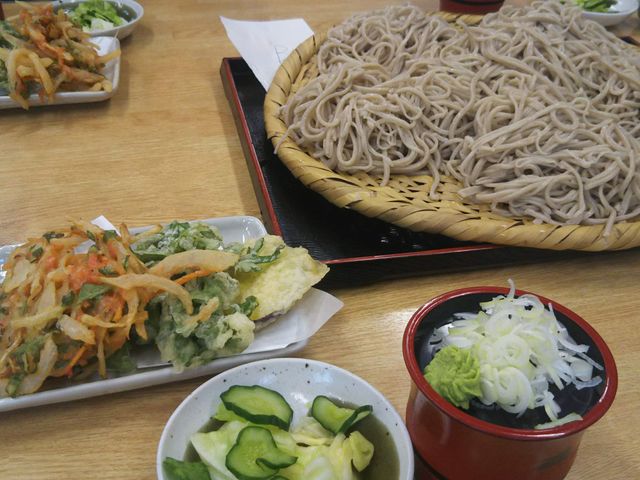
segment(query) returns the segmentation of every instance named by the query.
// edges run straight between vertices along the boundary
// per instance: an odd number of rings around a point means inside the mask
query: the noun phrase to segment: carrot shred
[[[121,318],[122,318],[124,303],[125,303],[123,298],[121,303],[117,308],[112,319],[113,324],[114,323],[118,323]]]
[[[206,276],[210,274],[211,274],[211,272],[207,270],[197,270],[195,271],[190,273],[183,276],[176,280],[174,281],[180,285],[183,285],[189,281],[194,279],[197,278]]]
[[[80,359],[86,350],[86,344],[81,347],[80,347],[71,360],[65,369],[64,375],[71,377],[72,375],[72,371],[73,367]]]

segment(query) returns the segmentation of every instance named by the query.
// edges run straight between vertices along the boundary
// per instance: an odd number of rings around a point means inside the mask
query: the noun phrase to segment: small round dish
[[[116,37],[121,40],[129,36],[134,31],[144,14],[144,9],[140,4],[133,0],[108,0],[108,3],[113,4],[118,12],[118,15],[126,21],[122,24],[113,28],[88,32],[90,36],[94,37],[99,36],[109,36]],[[59,0],[52,3],[55,11],[62,9],[69,13],[87,0]]]
[[[617,0],[617,3],[612,6],[609,12],[599,12],[583,11],[583,16],[588,19],[595,21],[605,27],[614,26],[622,22],[631,15],[638,11],[639,5],[638,0]]]
[[[445,293],[427,302],[409,320],[403,338],[403,356],[412,381],[412,386],[407,405],[406,423],[417,453],[431,469],[448,479],[455,480],[470,478],[500,480],[523,478],[530,480],[559,480],[565,477],[572,465],[583,433],[606,413],[613,402],[617,388],[617,372],[613,356],[604,341],[592,327],[574,312],[552,300],[536,295],[546,305],[551,305],[557,319],[577,343],[589,345],[588,355],[605,368],[603,372],[597,371],[604,381],[598,386],[581,390],[568,386],[556,394],[556,399],[562,408],[562,416],[574,411],[582,416],[582,420],[546,429],[538,430],[522,424],[533,419],[533,424],[545,423],[544,417],[536,421],[537,412],[529,410],[520,417],[498,410],[493,412],[471,407],[468,411],[457,408],[439,395],[424,378],[423,371],[429,360],[428,340],[434,330],[450,322],[455,313],[478,312],[480,303],[488,301],[499,295],[507,295],[510,289],[498,287],[474,287]],[[527,292],[516,290],[517,297]]]
[[[190,394],[178,407],[171,416],[164,429],[159,442],[156,461],[158,480],[167,480],[162,463],[168,456],[180,460],[185,458],[191,435],[203,428],[218,408],[221,394],[233,385],[258,385],[275,390],[282,394],[294,411],[293,424],[308,412],[311,403],[317,395],[324,395],[349,404],[372,405],[376,428],[372,430],[375,434],[368,438],[378,450],[366,471],[383,475],[374,478],[383,478],[391,480],[391,476],[380,471],[392,463],[393,454],[389,454],[388,448],[394,448],[397,460],[398,480],[414,480],[414,453],[409,435],[402,419],[390,403],[383,395],[364,380],[349,372],[333,365],[313,360],[297,358],[280,358],[253,362],[233,368],[210,379]]]

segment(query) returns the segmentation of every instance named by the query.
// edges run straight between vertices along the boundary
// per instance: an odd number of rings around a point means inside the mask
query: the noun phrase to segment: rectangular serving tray
[[[312,256],[330,266],[331,270],[320,286],[324,288],[354,286],[392,278],[530,262],[537,262],[574,256],[597,255],[583,252],[542,250],[458,241],[444,236],[410,231],[379,220],[366,217],[354,211],[338,207],[306,187],[294,177],[273,152],[273,147],[264,130],[263,106],[265,91],[242,58],[223,58],[220,71],[225,91],[231,108],[265,226],[270,233],[282,236],[288,245],[306,247]]]
[[[85,381],[55,379],[47,384],[48,388],[35,393],[14,398],[5,397],[0,399],[0,413],[26,408],[70,401],[179,381],[205,376],[210,376],[245,363],[270,358],[293,356],[307,345],[308,339],[290,343],[287,347],[265,348],[249,348],[246,352],[223,358],[219,358],[199,367],[178,370],[160,359],[159,351],[153,347],[141,347],[132,351],[132,357],[138,366],[134,372],[118,376],[110,373],[109,377],[103,379],[95,376]],[[248,216],[240,216],[199,220],[219,229],[226,243],[242,242],[252,238],[258,238],[266,234],[265,226],[256,218]],[[0,272],[3,265],[16,245],[0,246]],[[131,232],[136,233],[143,229],[133,228]],[[264,335],[265,329],[256,337]],[[0,283],[4,279],[0,274]]]
[[[52,99],[45,97],[41,97],[35,93],[29,96],[27,100],[31,107],[42,106],[49,106],[69,104],[101,102],[109,99],[116,94],[119,88],[119,81],[121,61],[119,57],[108,62],[107,63],[101,73],[112,83],[112,90],[108,92],[106,91],[64,91],[55,93]],[[120,48],[120,43],[118,38],[106,36],[99,36],[91,38],[91,42],[95,44],[98,48],[98,54],[103,55],[110,53]],[[7,95],[0,94],[0,110],[21,108],[20,105]]]

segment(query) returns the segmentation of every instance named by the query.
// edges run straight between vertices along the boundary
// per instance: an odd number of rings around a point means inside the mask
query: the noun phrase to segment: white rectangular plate
[[[115,94],[119,86],[120,64],[120,57],[108,62],[102,72],[105,77],[112,82],[112,92],[99,91],[99,92],[82,91],[74,92],[61,92],[54,94],[53,100],[50,100],[46,97],[42,100],[39,95],[34,94],[29,97],[28,102],[30,106],[43,106],[67,104],[97,102],[107,100]],[[98,46],[98,54],[103,55],[119,49],[120,45],[118,39],[114,37],[94,37],[90,41]],[[7,95],[0,95],[0,109],[21,108],[19,104],[17,103]]]
[[[80,383],[70,381],[66,384],[57,388],[46,390],[15,398],[0,398],[0,412],[75,400],[150,386],[214,374],[242,364],[261,359],[289,356],[303,348],[308,342],[308,338],[285,345],[280,345],[269,340],[280,322],[275,322],[273,325],[257,332],[254,342],[245,353],[218,359],[200,367],[178,371],[162,362],[156,349],[150,348],[132,351],[132,357],[141,365],[160,365],[155,368],[140,368],[131,374],[103,379],[97,378]],[[257,218],[246,216],[202,220],[202,222],[215,226],[219,229],[226,243],[244,241],[248,239],[261,237],[267,234],[265,227]],[[313,311],[321,310],[327,301],[336,312],[342,304],[326,293],[313,289],[284,318],[292,314],[301,317],[311,317]],[[0,247],[0,268],[6,259],[15,245]],[[135,232],[142,229],[131,229]]]

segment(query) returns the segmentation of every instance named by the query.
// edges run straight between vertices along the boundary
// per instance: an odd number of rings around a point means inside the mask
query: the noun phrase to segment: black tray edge
[[[327,260],[323,262],[331,267],[331,271],[320,284],[321,288],[339,288],[374,283],[378,281],[429,274],[472,270],[491,267],[564,259],[579,256],[594,255],[598,253],[585,252],[546,250],[488,244],[473,244],[466,246],[383,255],[365,256]],[[265,226],[269,232],[275,235],[282,235],[274,207],[271,201],[257,155],[254,147],[235,83],[231,64],[242,59],[233,57],[224,57],[221,62],[220,73],[225,93],[234,119],[253,186]]]

